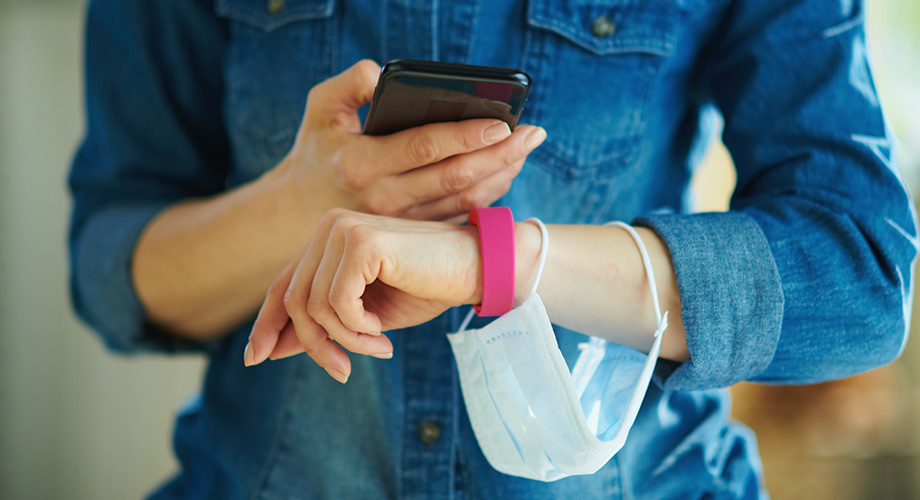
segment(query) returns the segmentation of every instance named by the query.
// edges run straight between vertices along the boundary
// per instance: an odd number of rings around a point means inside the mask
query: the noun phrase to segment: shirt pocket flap
[[[266,31],[270,31],[294,21],[325,18],[333,16],[336,0],[216,0],[215,10],[219,15],[248,23]]]
[[[582,48],[599,55],[634,52],[642,52],[669,57],[674,51],[677,40],[677,25],[679,21],[675,9],[666,7],[655,1],[629,0],[615,0],[584,2],[562,2],[551,0],[531,0],[528,10],[528,25],[553,32],[569,40]]]

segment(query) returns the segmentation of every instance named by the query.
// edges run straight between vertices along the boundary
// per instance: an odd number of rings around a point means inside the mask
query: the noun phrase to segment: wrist
[[[469,214],[469,225],[476,226],[479,236],[482,276],[482,300],[473,307],[478,316],[501,316],[514,308],[515,266],[515,230],[512,212],[507,206],[474,208]]]
[[[279,219],[290,223],[292,228],[301,228],[306,221],[302,198],[297,188],[290,159],[286,156],[279,164],[252,182],[261,193],[274,201],[275,214]]]
[[[480,304],[482,301],[483,279],[482,262],[482,257],[480,249],[479,236],[477,228],[471,225],[458,226],[464,235],[461,246],[467,250],[470,257],[470,265],[466,268],[468,269],[466,282],[468,283],[467,289],[469,292],[466,299],[462,303],[462,305],[469,305]]]
[[[542,243],[542,236],[539,229],[535,224],[524,222],[515,222],[514,226],[515,250],[515,281],[514,306],[518,306],[526,300],[535,280]],[[469,280],[471,292],[464,304],[477,304],[482,302],[482,262],[478,247],[479,236],[475,226],[464,226],[465,231],[470,239],[474,242],[474,265],[470,266]]]
[[[280,163],[260,177],[256,182],[261,184],[260,190],[273,198],[277,216],[290,231],[303,238],[304,245],[310,240],[324,214],[334,208],[356,209],[340,191],[329,187],[329,183],[324,181],[318,172],[309,168],[298,157],[289,154]]]
[[[513,226],[514,230],[514,293],[513,302],[514,308],[524,302],[528,297],[536,276],[542,245],[542,235],[539,227],[535,224],[528,222],[515,222]],[[478,304],[482,303],[483,279],[483,268],[482,257],[479,247],[479,233],[476,227],[472,225],[462,226],[467,237],[473,244],[472,248],[473,264],[469,266],[468,280],[470,292],[464,304]]]
[[[542,236],[539,228],[536,224],[528,222],[515,222],[515,285],[514,302],[515,308],[527,299],[534,282],[538,265],[542,242]]]

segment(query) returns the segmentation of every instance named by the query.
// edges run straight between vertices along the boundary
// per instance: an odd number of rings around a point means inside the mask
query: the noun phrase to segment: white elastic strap
[[[548,252],[549,238],[547,229],[542,221],[537,218],[529,218],[524,222],[530,222],[535,224],[539,227],[542,236],[541,247],[537,268],[533,285],[527,297],[529,297],[536,293],[544,268]]]
[[[536,224],[540,230],[542,236],[540,253],[537,268],[533,285],[528,296],[535,294],[541,279],[548,251],[549,240],[548,231],[543,222],[537,218],[529,218],[524,222],[530,222]],[[464,320],[461,324],[458,331],[464,331],[470,322],[473,316],[475,311],[471,309]]]
[[[630,226],[622,222],[614,221],[606,224],[606,225],[619,227],[625,229],[631,236],[635,242],[639,250],[645,269],[653,302],[658,329],[655,336],[657,337],[663,329],[661,324],[666,321],[666,316],[662,316],[660,308],[656,284],[652,267],[645,244],[637,232]]]

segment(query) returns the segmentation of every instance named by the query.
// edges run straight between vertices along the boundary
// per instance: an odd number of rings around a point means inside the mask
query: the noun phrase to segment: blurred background
[[[83,131],[81,67],[83,0],[0,0],[0,499],[139,499],[177,469],[169,448],[174,410],[199,386],[204,362],[196,357],[116,357],[104,351],[97,339],[72,316],[67,289],[66,228],[70,202],[65,186],[66,170]],[[838,382],[805,387],[781,388],[743,384],[735,387],[736,415],[759,433],[769,491],[775,499],[920,499],[920,343],[914,337],[900,361],[871,373]],[[914,194],[920,187],[920,2],[909,0],[872,0],[869,4],[869,44],[877,85],[901,144],[899,155],[902,171]],[[694,183],[703,210],[723,209],[734,182],[730,160],[720,144],[714,144]],[[914,333],[920,315],[914,312]]]

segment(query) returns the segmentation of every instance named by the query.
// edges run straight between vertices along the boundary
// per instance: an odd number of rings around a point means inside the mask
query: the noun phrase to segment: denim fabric
[[[153,498],[404,498],[755,498],[764,496],[755,439],[747,429],[729,421],[728,385],[740,380],[801,384],[842,377],[889,362],[899,355],[907,338],[917,231],[910,201],[894,163],[893,140],[880,108],[866,58],[862,1],[692,0],[441,0],[286,0],[276,14],[265,0],[93,0],[89,7],[86,51],[88,131],[69,177],[75,200],[71,239],[74,303],[78,312],[118,352],[204,350],[211,360],[201,394],[178,417],[174,443],[183,471],[153,494]],[[675,266],[691,359],[683,364],[662,361],[627,444],[598,474],[545,484],[498,474],[484,460],[467,419],[445,333],[456,329],[463,311],[450,311],[426,325],[388,334],[396,346],[393,360],[353,357],[353,377],[342,387],[304,356],[243,369],[242,354],[250,323],[207,346],[178,341],[149,324],[131,283],[130,262],[137,236],[161,208],[180,199],[213,194],[248,181],[274,166],[291,146],[309,88],[364,57],[428,59],[523,68],[535,83],[521,122],[545,126],[549,139],[533,153],[501,204],[510,206],[519,220],[536,215],[548,223],[598,223],[627,219],[654,229],[666,243]],[[705,144],[720,129],[736,163],[738,182],[729,213],[691,214],[687,185]],[[558,328],[559,345],[570,365],[584,336]],[[424,422],[436,423],[442,435],[429,445],[418,438]],[[596,36],[591,28],[601,15],[614,24],[610,36]]]

